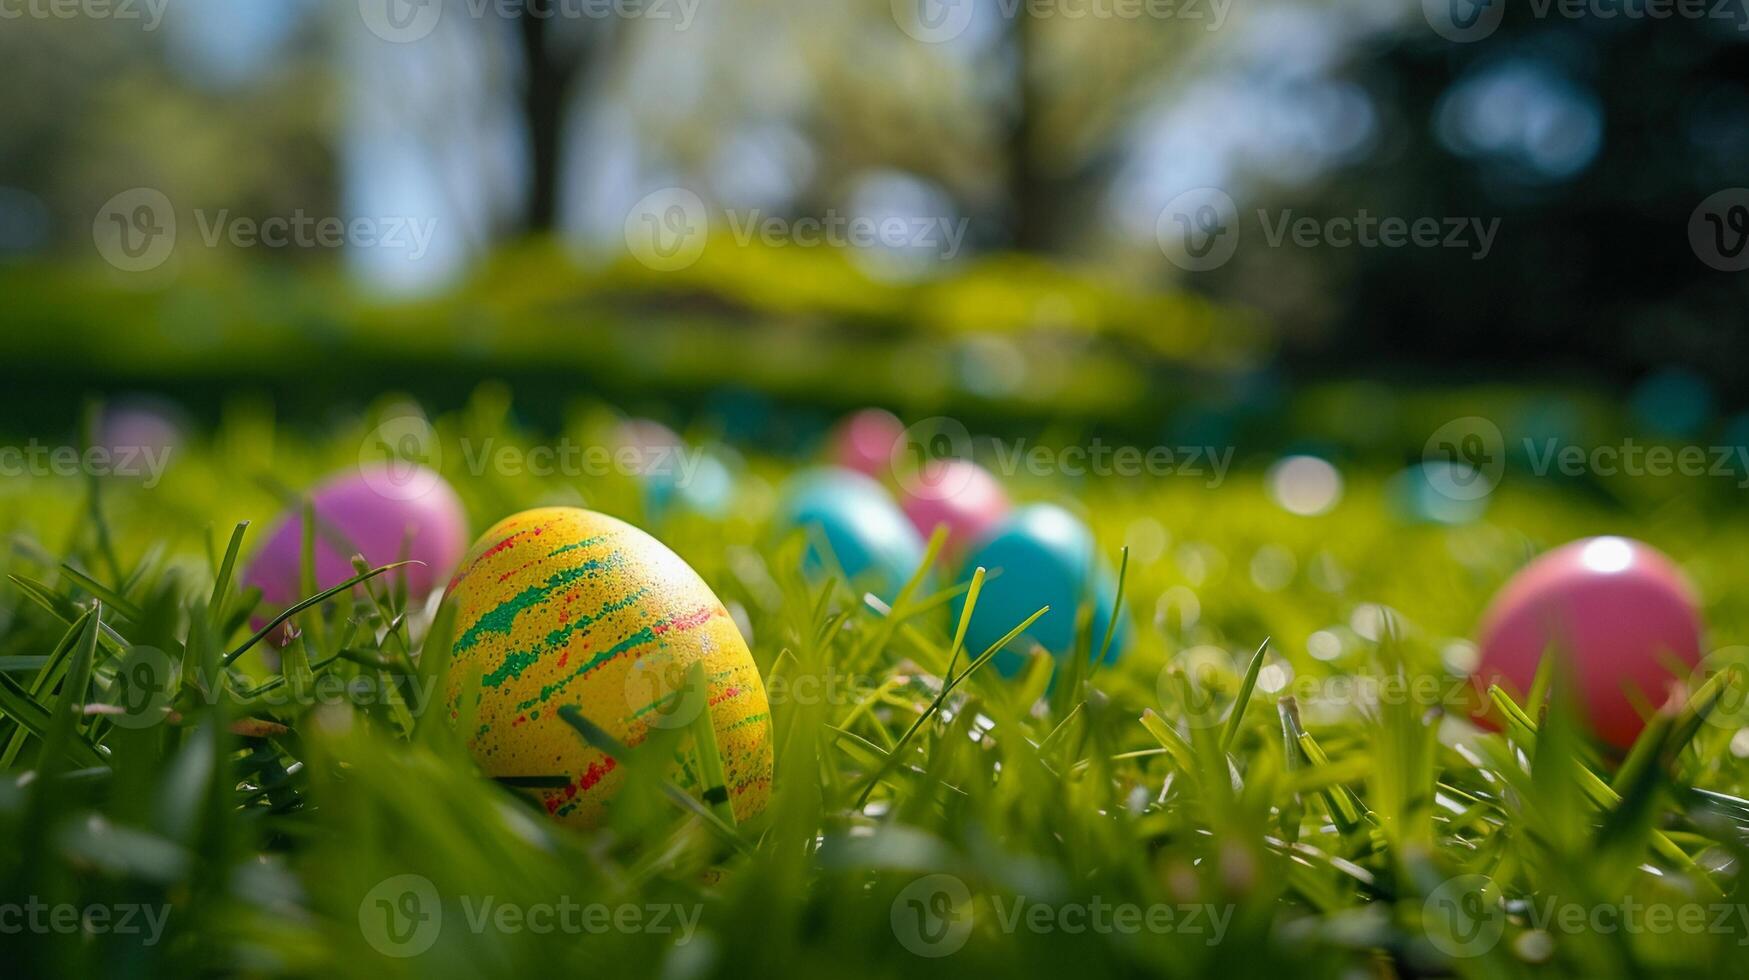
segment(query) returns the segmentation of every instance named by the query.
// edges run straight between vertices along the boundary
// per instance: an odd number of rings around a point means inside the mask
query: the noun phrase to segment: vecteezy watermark
[[[755,242],[770,247],[780,246],[902,250],[950,261],[960,253],[970,223],[968,218],[939,215],[857,215],[830,209],[822,214],[793,217],[772,215],[757,209],[726,211],[722,218],[733,244],[743,248]],[[700,195],[682,187],[659,189],[639,200],[627,214],[622,231],[629,253],[642,264],[656,271],[677,271],[693,265],[703,253],[711,228],[711,217]]]
[[[1450,878],[1431,891],[1423,903],[1422,924],[1427,938],[1436,949],[1456,959],[1482,956],[1499,944],[1508,923],[1550,935],[1579,935],[1734,936],[1738,946],[1749,946],[1749,904],[1643,901],[1627,894],[1618,901],[1587,903],[1566,902],[1555,896],[1532,897],[1509,907],[1498,885],[1486,875],[1471,874]]]
[[[1550,19],[1612,21],[1716,20],[1736,23],[1738,31],[1749,30],[1749,7],[1744,0],[1529,0],[1521,5],[1537,21]],[[1479,41],[1492,35],[1502,23],[1507,0],[1422,0],[1424,17],[1435,32],[1447,40],[1460,43]]]
[[[46,902],[31,894],[22,901],[0,902],[0,934],[112,936],[137,938],[141,946],[155,946],[161,939],[171,911],[169,904],[131,903],[95,903],[83,904]]]
[[[299,208],[289,216],[273,216],[262,219],[232,215],[228,208],[212,212],[197,208],[195,215],[203,243],[208,247],[216,247],[223,241],[237,248],[267,247],[272,248],[376,248],[405,250],[410,261],[418,261],[426,255],[436,232],[437,218],[418,219],[401,216],[340,218],[333,216],[311,216]]]
[[[694,21],[702,0],[467,0],[446,4],[445,0],[359,0],[360,16],[373,35],[392,43],[411,43],[424,39],[436,29],[447,7],[473,20],[495,17],[504,20],[523,19],[571,21],[637,20],[667,25],[676,31],[688,30]]]
[[[1296,673],[1288,662],[1272,658],[1261,669],[1256,682],[1257,691],[1285,700],[1290,698],[1307,716],[1370,713],[1384,706],[1407,705],[1422,709],[1439,708],[1449,715],[1482,718],[1488,707],[1473,678],[1454,674],[1385,672]],[[1165,717],[1183,721],[1188,728],[1205,730],[1225,725],[1241,684],[1241,671],[1231,655],[1217,647],[1204,645],[1180,650],[1157,672],[1155,692]]]
[[[1658,443],[1641,443],[1628,436],[1618,443],[1585,446],[1565,441],[1558,437],[1527,437],[1516,443],[1530,472],[1537,477],[1559,476],[1711,478],[1729,480],[1739,489],[1749,489],[1749,446],[1724,444],[1675,446]],[[1485,417],[1471,416],[1446,422],[1430,436],[1424,447],[1423,460],[1439,466],[1425,466],[1422,474],[1435,491],[1453,500],[1476,500],[1491,494],[1504,476],[1506,442],[1498,426]]]
[[[1492,34],[1498,27],[1503,17],[1506,0],[1422,0],[1423,14],[1431,28],[1443,38],[1456,42],[1468,42],[1482,39]]]
[[[1213,947],[1223,941],[1235,910],[1233,905],[1111,902],[1096,894],[1085,901],[1036,901],[1022,894],[1012,896],[988,895],[989,923],[1005,934],[1031,933],[1038,934],[1165,935],[1194,936]],[[914,880],[898,893],[890,908],[890,923],[896,939],[909,951],[921,957],[939,958],[958,952],[968,941],[977,917],[975,897],[964,881],[950,874],[930,874]]]
[[[1499,229],[1500,218],[1379,215],[1362,208],[1354,214],[1319,217],[1296,215],[1292,209],[1258,209],[1255,213],[1265,245],[1270,248],[1442,248],[1463,250],[1475,262],[1487,259]],[[1174,197],[1158,215],[1155,227],[1157,245],[1172,263],[1189,272],[1209,271],[1225,265],[1235,253],[1242,237],[1241,217],[1234,199],[1221,188],[1205,187],[1188,190]]]
[[[1097,436],[1084,443],[1045,446],[1022,438],[1011,441],[990,439],[990,465],[997,474],[1011,478],[1017,475],[1118,478],[1185,478],[1202,480],[1210,489],[1223,484],[1236,452],[1233,446],[1186,445],[1146,447],[1106,441]],[[973,461],[973,440],[965,425],[952,417],[938,416],[921,420],[907,427],[893,445],[888,459],[895,481],[910,494],[925,499],[948,499],[965,491],[975,477],[973,470],[943,467],[944,461]]]
[[[102,20],[124,22],[139,22],[143,31],[155,31],[161,23],[169,0],[0,0],[0,21],[28,19],[39,20]]]
[[[1146,21],[1195,23],[1208,32],[1218,31],[1225,25],[1233,0],[890,0],[892,18],[903,32],[917,41],[934,44],[951,41],[965,32],[981,10],[984,16],[1007,22],[1022,16],[1040,20],[1141,22]]]
[[[1619,444],[1588,446],[1569,444],[1552,437],[1540,440],[1528,438],[1522,441],[1531,471],[1538,477],[1555,473],[1565,476],[1595,475],[1604,477],[1627,476],[1717,478],[1732,480],[1738,488],[1749,488],[1749,446],[1717,445],[1693,445],[1675,446],[1637,443],[1629,436]]]
[[[1699,259],[1713,269],[1724,272],[1738,272],[1749,268],[1749,188],[1730,188],[1714,193],[1701,202],[1691,214],[1688,225],[1688,234],[1691,247]]]
[[[1201,479],[1209,489],[1220,486],[1230,468],[1235,451],[1233,446],[1154,446],[1145,448],[1132,445],[1106,443],[1097,436],[1086,444],[1055,447],[1028,444],[1023,438],[1012,442],[994,441],[994,456],[997,470],[1008,477],[1023,472],[1036,476],[1056,475],[1135,478],[1139,477],[1158,478],[1179,477]]]
[[[125,272],[147,272],[159,267],[169,258],[177,237],[176,213],[168,197],[157,189],[141,187],[123,191],[110,198],[98,211],[93,221],[93,238],[100,255],[115,268]]]
[[[491,436],[477,441],[467,438],[460,439],[464,464],[470,474],[481,475],[490,472],[505,476],[597,478],[613,474],[629,476],[672,478],[678,487],[690,484],[706,456],[705,450],[676,446],[608,445],[583,442],[564,437],[552,443],[526,446],[499,443]]]
[[[99,682],[98,697],[87,710],[124,729],[144,729],[170,720],[179,691],[194,695],[210,707],[234,689],[219,675],[203,676],[198,683],[184,683],[183,668],[161,650],[150,646],[130,646],[124,650],[112,674]],[[287,673],[250,691],[246,702],[251,712],[273,714],[298,709],[345,706],[360,708],[391,704],[400,705],[416,716],[434,704],[438,677],[419,678],[405,673],[369,670],[347,675],[325,670],[318,672]]]
[[[161,649],[140,645],[125,649],[111,679],[98,701],[106,718],[118,727],[130,729],[146,728],[166,720],[170,713],[172,700],[177,690],[180,673],[175,663]]]
[[[205,247],[326,249],[365,248],[403,251],[409,261],[419,262],[427,255],[437,230],[437,219],[396,216],[346,218],[312,215],[299,208],[291,214],[261,218],[234,214],[229,208],[193,210],[199,240]],[[178,218],[174,205],[164,193],[152,188],[135,188],[117,194],[101,207],[93,223],[93,239],[101,257],[123,272],[143,273],[159,268],[171,255],[178,240]]]
[[[529,903],[501,901],[492,895],[454,897],[462,925],[473,937],[490,933],[579,936],[638,933],[676,937],[671,941],[677,946],[689,943],[695,935],[704,907],[698,903],[613,903],[577,900],[566,894],[549,901]],[[447,922],[458,921],[446,913],[444,898],[430,879],[418,874],[402,874],[380,881],[364,895],[357,913],[362,937],[377,952],[393,958],[411,958],[429,951],[441,936]]]
[[[82,448],[69,445],[49,445],[33,439],[20,446],[0,446],[0,477],[69,477],[84,476],[141,478],[143,488],[150,489],[157,486],[167,469],[174,448],[170,446],[99,445]]]
[[[1698,692],[1709,682],[1718,680],[1717,698],[1711,709],[1703,715],[1706,721],[1716,726],[1733,730],[1749,728],[1749,646],[1734,645],[1715,650],[1700,661],[1689,675],[1687,689],[1692,692]]]
[[[1477,500],[1490,494],[1503,477],[1505,465],[1504,439],[1499,427],[1489,419],[1479,416],[1466,416],[1447,422],[1434,431],[1424,445],[1423,458],[1426,463],[1443,465],[1423,467],[1423,474],[1434,490],[1450,499],[1462,501]]]
[[[604,444],[563,436],[553,442],[527,445],[508,442],[492,436],[477,439],[464,435],[457,440],[462,466],[470,476],[597,479],[613,475],[666,481],[677,487],[690,487],[709,458],[708,450],[677,444]],[[360,445],[359,467],[366,484],[379,494],[392,499],[411,500],[424,496],[440,484],[439,470],[446,454],[442,442],[429,422],[416,414],[389,418],[373,428]]]

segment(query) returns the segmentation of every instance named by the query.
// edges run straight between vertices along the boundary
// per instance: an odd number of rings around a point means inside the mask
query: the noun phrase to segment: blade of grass
[[[377,567],[362,575],[357,575],[323,592],[300,601],[282,612],[248,639],[223,656],[220,666],[228,666],[300,612],[346,592],[360,583],[392,570],[404,562]]]
[[[948,695],[961,683],[985,664],[1010,642],[1020,635],[1049,610],[1050,606],[1044,606],[992,645],[959,675],[946,681],[941,691],[905,732],[879,770],[869,776],[857,799],[856,808],[861,810],[874,788],[901,757],[901,753],[927,721],[938,712]]]
[[[115,590],[105,585],[67,562],[62,562],[59,569],[92,596],[103,601],[111,610],[136,623],[143,618],[139,608]]]
[[[1270,638],[1266,637],[1257,649],[1249,663],[1225,729],[1221,743],[1223,751],[1229,751],[1236,740],[1247,708],[1265,659]]]
[[[63,759],[74,753],[88,764],[104,764],[104,758],[84,740],[79,730],[94,665],[98,640],[98,627],[101,621],[101,603],[95,603],[85,618],[62,684],[60,696],[55,703],[48,731],[43,736],[43,744],[37,765],[39,773],[60,773]],[[88,755],[96,755],[95,761],[82,758]]]

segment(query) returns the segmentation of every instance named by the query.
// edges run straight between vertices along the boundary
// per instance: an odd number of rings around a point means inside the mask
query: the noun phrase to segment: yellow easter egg
[[[589,745],[559,715],[560,707],[574,704],[590,721],[629,748],[636,748],[653,729],[683,725],[708,709],[724,767],[730,805],[738,820],[762,811],[770,795],[773,755],[769,707],[762,681],[745,641],[721,602],[692,568],[661,542],[631,524],[587,510],[554,506],[515,514],[488,530],[464,558],[448,592],[457,618],[446,701],[452,720],[463,717],[466,697],[478,697],[467,742],[483,772],[492,777],[564,776],[565,787],[536,790],[547,811],[563,821],[586,826],[597,824],[624,776],[617,760]],[[695,763],[677,761],[673,777],[682,788],[702,792]],[[701,665],[705,686],[691,689],[678,682],[695,663]]]

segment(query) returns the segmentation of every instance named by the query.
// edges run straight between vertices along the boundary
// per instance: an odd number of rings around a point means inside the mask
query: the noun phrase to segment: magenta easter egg
[[[317,520],[314,553],[317,589],[331,588],[356,574],[350,556],[360,553],[372,567],[402,560],[421,562],[387,574],[405,574],[411,598],[424,598],[447,581],[468,546],[467,522],[462,504],[452,487],[434,470],[400,463],[365,467],[333,476],[314,488],[309,495]],[[300,581],[303,525],[301,510],[292,510],[273,528],[246,568],[241,583],[262,589],[262,609],[271,614],[304,597]]]
[[[987,470],[973,462],[955,459],[931,461],[901,481],[901,505],[908,518],[926,539],[939,526],[946,526],[949,533],[943,554],[951,562],[957,561],[971,543],[978,540],[1010,510],[1009,498],[999,481]]]
[[[1515,575],[1493,599],[1479,626],[1480,657],[1475,676],[1480,691],[1497,682],[1520,698],[1529,690],[1545,649],[1569,655],[1581,705],[1597,736],[1614,747],[1627,748],[1645,726],[1630,689],[1645,703],[1661,706],[1673,681],[1672,661],[1692,667],[1699,663],[1702,625],[1694,592],[1674,563],[1654,548],[1632,539],[1611,536],[1577,540],[1540,556]]]
[[[885,410],[870,408],[853,413],[841,422],[833,434],[832,443],[832,457],[838,465],[880,479],[888,473],[893,449],[903,436],[905,428],[898,418]]]

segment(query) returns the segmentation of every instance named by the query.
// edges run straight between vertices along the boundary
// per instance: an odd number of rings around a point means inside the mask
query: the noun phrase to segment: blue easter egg
[[[655,520],[663,520],[675,507],[720,520],[727,515],[732,497],[734,480],[730,469],[714,455],[700,454],[685,461],[645,475],[643,481],[646,512]]]
[[[962,581],[969,581],[977,566],[986,568],[986,578],[966,631],[967,655],[977,656],[1044,605],[1051,609],[994,658],[992,665],[1006,677],[1018,672],[1025,662],[1023,654],[1035,643],[1061,659],[1073,646],[1077,608],[1082,601],[1093,602],[1091,653],[1097,656],[1112,614],[1116,593],[1116,578],[1100,559],[1092,532],[1073,513],[1055,505],[1037,504],[1017,509],[994,528],[968,556],[961,571]],[[1119,618],[1107,660],[1115,659],[1128,645],[1130,629],[1127,616]],[[963,593],[952,602],[956,625],[966,600]]]
[[[1480,519],[1489,504],[1486,495],[1471,498],[1452,494],[1440,488],[1467,486],[1470,481],[1483,478],[1464,464],[1441,460],[1431,460],[1407,468],[1393,475],[1387,482],[1385,492],[1391,509],[1400,519],[1412,523],[1434,523],[1448,525],[1462,525]]]
[[[925,542],[881,484],[858,472],[835,468],[810,470],[792,479],[779,510],[779,525],[786,529],[805,528],[808,542],[803,571],[816,580],[841,569],[853,585],[871,592],[890,603],[924,560]],[[820,552],[821,537],[832,555],[830,560]]]

